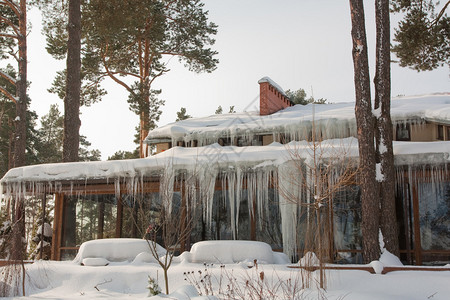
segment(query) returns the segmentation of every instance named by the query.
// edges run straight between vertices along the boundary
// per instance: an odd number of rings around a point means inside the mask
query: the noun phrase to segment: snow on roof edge
[[[0,181],[0,185],[21,182],[49,182],[102,179],[131,178],[154,175],[158,172],[163,172],[170,168],[174,170],[182,170],[191,168],[209,168],[228,169],[232,168],[249,169],[277,167],[290,160],[301,158],[308,159],[310,146],[307,141],[294,142],[284,145],[275,143],[265,146],[254,146],[244,147],[228,146],[222,147],[216,144],[203,147],[189,148],[175,147],[149,158],[111,161],[66,163],[35,165],[10,169]],[[442,141],[440,142],[394,142],[394,155],[396,159],[396,165],[406,164],[410,165],[419,164],[446,164],[450,162],[450,141]],[[323,140],[321,148],[332,149],[331,154],[340,147],[346,149],[347,157],[358,157],[358,144],[356,138]],[[299,153],[293,156],[292,152]]]

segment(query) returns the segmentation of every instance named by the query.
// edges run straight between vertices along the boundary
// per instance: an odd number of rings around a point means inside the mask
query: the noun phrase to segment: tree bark
[[[16,94],[18,98],[16,102],[15,136],[14,145],[13,167],[18,167],[26,165],[26,131],[27,93],[27,23],[26,0],[21,0],[19,5],[20,8],[18,17],[19,21],[19,29],[20,35],[18,36],[19,58],[18,65],[19,73],[19,77],[16,84]]]
[[[367,46],[365,27],[364,9],[362,0],[350,0],[350,4],[352,27],[352,31],[354,72],[355,94],[356,98],[355,111],[358,134],[360,175],[359,180],[361,191],[362,224],[363,248],[363,260],[367,263],[380,257],[380,250],[378,238],[379,230],[379,204],[375,168],[374,126],[374,120],[372,112],[370,93],[370,82]]]
[[[390,33],[389,0],[375,0],[376,26],[376,72],[374,81],[375,87],[375,100],[374,107],[377,112],[379,110],[376,127],[376,140],[377,162],[380,163],[382,176],[379,180],[381,208],[380,224],[384,242],[386,249],[395,255],[399,256],[399,252],[398,231],[396,218],[395,195],[395,179],[394,160],[392,143],[393,133],[390,112],[391,85],[390,72]]]
[[[79,116],[81,81],[81,60],[80,56],[81,48],[81,5],[80,0],[69,0],[68,21],[68,40],[67,67],[66,90],[66,96],[64,100],[64,127],[63,150],[63,161],[66,162],[78,161],[79,137],[79,132],[81,124]]]

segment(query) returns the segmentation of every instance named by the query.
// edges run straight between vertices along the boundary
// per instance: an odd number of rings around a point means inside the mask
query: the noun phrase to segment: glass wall
[[[430,183],[422,183],[418,185],[419,195],[419,212],[420,234],[422,249],[424,251],[423,260],[424,264],[430,261],[440,264],[450,263],[450,254],[440,254],[440,251],[450,249],[450,182],[432,182]],[[433,251],[434,256],[430,256]]]
[[[361,251],[362,247],[361,222],[362,218],[361,213],[360,188],[356,185],[343,188],[335,195],[333,200],[334,218],[334,246],[337,252],[334,260],[338,263],[361,263],[362,261]]]
[[[68,249],[62,249],[61,259],[71,259],[76,255],[76,251],[75,247],[79,247],[83,242],[100,238],[110,238],[115,236],[116,227],[117,205],[117,198],[113,195],[82,195],[78,196],[66,196],[65,201],[64,214],[63,218],[64,222],[62,240],[61,246]]]

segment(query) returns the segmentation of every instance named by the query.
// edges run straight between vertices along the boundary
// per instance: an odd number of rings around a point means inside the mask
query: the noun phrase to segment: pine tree
[[[307,95],[306,91],[301,88],[295,91],[288,90],[285,92],[288,97],[294,104],[298,104],[305,105],[312,103],[319,104],[326,104],[327,100],[328,99],[321,98],[316,100],[313,96],[312,96],[308,98]]]
[[[138,149],[132,152],[130,151],[124,151],[120,150],[115,152],[113,155],[108,157],[108,160],[119,160],[130,159],[134,159],[139,158],[139,153]]]
[[[53,211],[54,207],[50,203],[51,195],[48,195],[44,202],[42,199],[30,199],[30,201],[33,205],[33,212],[27,214],[33,216],[32,221],[33,221],[31,230],[31,243],[29,247],[28,255],[29,259],[40,259],[49,260],[51,256],[52,229],[51,224],[53,220]],[[43,215],[43,204],[45,204],[45,215]],[[38,208],[36,212],[36,207]]]
[[[22,166],[26,164],[26,123],[27,105],[28,101],[27,96],[27,11],[26,0],[20,0],[19,3],[9,0],[0,1],[0,59],[12,58],[18,63],[18,76],[16,80],[6,73],[0,71],[0,77],[8,82],[8,85],[13,85],[15,94],[10,91],[5,85],[0,85],[0,92],[15,104],[16,112],[16,117],[14,120],[14,148],[12,166],[17,167]]]
[[[191,118],[192,118],[192,116],[186,113],[186,108],[182,107],[181,107],[179,112],[175,113],[177,114],[177,117],[175,121],[179,121],[184,120]]]
[[[215,114],[222,114],[223,113],[223,109],[222,106],[218,105],[220,106],[216,109]]]
[[[305,105],[309,103],[312,103],[307,98],[307,94],[304,89],[300,89],[302,88],[299,89],[295,91],[288,90],[285,92],[288,97],[294,104],[298,104]]]
[[[63,162],[63,140],[64,118],[61,113],[57,104],[51,105],[48,113],[41,118],[41,126],[38,131],[39,141],[36,148],[37,154],[37,163],[48,163]],[[80,135],[80,144],[78,156],[80,161],[93,161],[100,160],[101,154],[98,149],[89,150],[90,143],[85,136]]]
[[[63,147],[63,161],[68,162],[79,161],[78,157],[80,141],[80,136],[79,132],[81,124],[79,116],[80,110],[81,76],[81,0],[68,0],[68,25],[67,56],[66,63],[67,67],[66,86],[66,91],[64,99],[64,124]]]
[[[0,176],[3,176],[9,169],[13,167],[14,141],[15,143],[14,134],[15,129],[16,107],[15,103],[11,102],[5,94],[0,93]],[[26,165],[38,163],[37,153],[37,149],[39,142],[39,136],[36,127],[37,114],[33,111],[27,110],[26,119],[27,140],[26,149]],[[0,70],[2,72],[15,80],[17,73],[11,65],[9,65],[5,68]],[[15,93],[15,86],[7,83],[9,82],[0,76],[0,85],[2,85],[13,94]],[[27,98],[27,107],[30,102],[30,98]]]
[[[450,65],[450,17],[447,16],[446,11],[450,4],[448,0],[442,7],[438,14],[435,13],[435,6],[439,5],[439,1],[427,0],[428,1],[418,0],[393,0],[391,7],[393,12],[404,14],[404,18],[399,22],[398,26],[395,30],[394,39],[392,50],[399,59],[400,66],[405,67],[409,67],[418,71],[432,70],[444,65]]]
[[[186,65],[191,71],[200,72],[210,72],[214,70],[218,61],[213,56],[217,53],[208,47],[214,43],[212,36],[216,33],[216,25],[207,21],[207,12],[203,10],[203,4],[198,0],[181,1],[149,0],[142,1],[100,0],[90,1],[85,11],[85,22],[87,37],[86,41],[92,51],[88,54],[99,63],[98,78],[108,76],[128,90],[131,98],[138,102],[143,102],[138,106],[141,110],[134,110],[140,117],[140,140],[144,140],[153,125],[149,124],[156,121],[151,118],[148,107],[152,108],[150,104],[151,97],[154,93],[151,88],[154,80],[169,71],[165,57],[176,57]],[[138,78],[132,87],[118,76]],[[147,156],[148,150],[141,141],[141,157]],[[136,99],[141,96],[141,100]]]

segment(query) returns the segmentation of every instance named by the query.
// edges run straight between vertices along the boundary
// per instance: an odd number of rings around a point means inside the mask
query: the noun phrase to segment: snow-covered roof
[[[147,143],[152,144],[163,141],[187,141],[197,140],[201,146],[216,141],[220,137],[226,137],[251,136],[257,134],[267,134],[286,133],[298,136],[306,133],[311,127],[314,119],[316,128],[320,128],[325,138],[338,138],[348,136],[349,129],[353,135],[356,131],[356,126],[354,110],[355,102],[314,105],[312,104],[289,107],[267,116],[260,116],[258,112],[249,112],[213,115],[200,118],[193,118],[172,123],[152,130],[145,139]],[[450,93],[393,98],[391,102],[391,114],[393,122],[419,122],[430,121],[450,124]]]
[[[56,182],[76,180],[91,180],[100,179],[112,181],[123,178],[136,178],[158,176],[169,168],[173,170],[199,170],[203,168],[208,169],[227,170],[234,169],[247,170],[270,167],[275,168],[292,159],[307,159],[312,157],[310,144],[306,141],[283,144],[275,143],[265,146],[255,146],[245,147],[227,146],[223,147],[217,144],[201,147],[189,148],[175,147],[156,155],[141,159],[89,162],[80,162],[34,165],[15,168],[8,171],[0,181],[1,186],[18,182]],[[405,164],[438,164],[450,162],[450,140],[441,142],[394,142],[394,154],[396,158],[396,165]],[[356,138],[347,138],[323,141],[320,148],[323,153],[322,157],[333,156],[344,151],[347,157],[358,157],[358,143]]]

